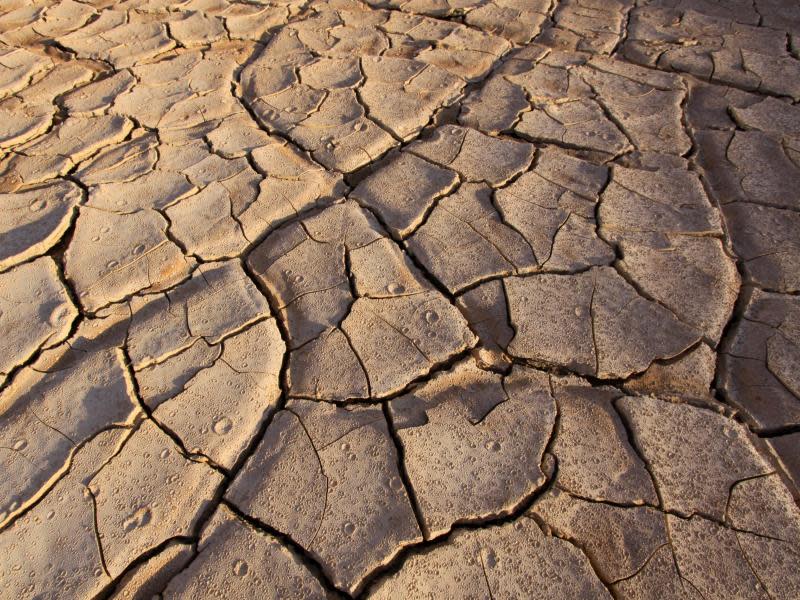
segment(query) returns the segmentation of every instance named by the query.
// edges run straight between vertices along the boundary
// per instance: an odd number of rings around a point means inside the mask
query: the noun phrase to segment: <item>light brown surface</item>
[[[0,600],[204,598],[610,598],[627,599],[800,598],[800,8],[786,0],[158,0],[8,0],[0,4],[0,540]]]

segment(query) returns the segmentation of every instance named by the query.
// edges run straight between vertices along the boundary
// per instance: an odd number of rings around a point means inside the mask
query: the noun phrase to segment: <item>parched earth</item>
[[[2,0],[0,8],[0,598],[14,600],[65,598],[441,598],[800,599],[800,44],[800,4],[793,0],[108,0]]]

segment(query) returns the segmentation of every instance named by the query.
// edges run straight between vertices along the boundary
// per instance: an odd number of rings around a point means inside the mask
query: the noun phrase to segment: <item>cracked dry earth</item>
[[[60,598],[443,598],[800,599],[800,4],[792,0],[112,0],[2,0],[0,11],[0,598],[12,600]]]

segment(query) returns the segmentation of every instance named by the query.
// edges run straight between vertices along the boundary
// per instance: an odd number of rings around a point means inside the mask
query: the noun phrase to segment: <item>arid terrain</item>
[[[777,0],[0,0],[0,596],[1,600],[261,598],[779,600],[800,596],[800,2]]]

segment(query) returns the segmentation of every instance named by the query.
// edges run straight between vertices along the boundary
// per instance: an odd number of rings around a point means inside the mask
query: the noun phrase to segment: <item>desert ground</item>
[[[800,586],[800,2],[790,0],[0,0],[0,596],[3,600],[188,598],[563,599],[799,599]]]

